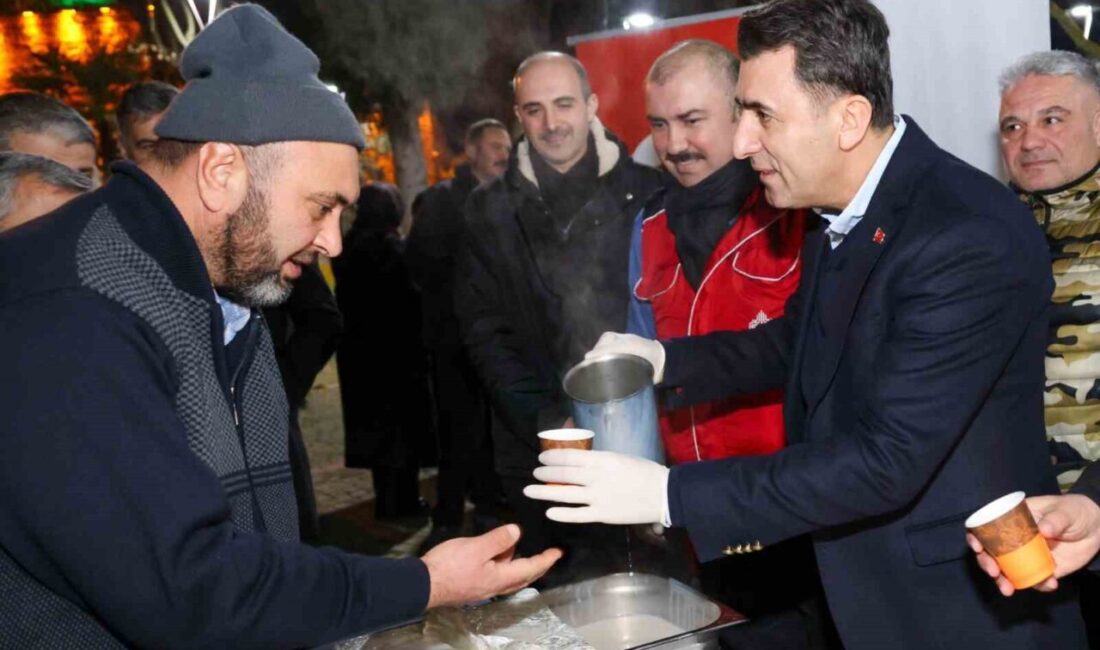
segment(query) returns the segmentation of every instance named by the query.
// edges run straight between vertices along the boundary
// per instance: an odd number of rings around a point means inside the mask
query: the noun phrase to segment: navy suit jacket
[[[993,581],[979,571],[965,543],[963,519],[988,501],[1017,489],[1036,494],[1056,491],[1046,448],[1042,408],[1047,307],[1053,287],[1047,246],[1029,211],[998,181],[943,152],[907,117],[908,127],[878,186],[864,219],[843,243],[846,261],[819,316],[832,344],[823,349],[807,349],[807,326],[820,276],[818,261],[826,245],[821,232],[806,240],[802,287],[791,297],[785,316],[755,329],[667,342],[665,383],[676,406],[786,386],[785,412],[789,447],[771,456],[734,458],[672,467],[668,491],[672,523],[687,528],[703,562],[734,546],[768,544],[811,533],[831,611],[847,649],[1084,648],[1082,625],[1072,589],[1048,596],[1031,590],[1008,599],[997,594]]]

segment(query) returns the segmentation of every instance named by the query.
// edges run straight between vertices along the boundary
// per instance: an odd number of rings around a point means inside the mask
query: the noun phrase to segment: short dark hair
[[[889,30],[884,15],[868,0],[773,0],[761,7],[745,14],[739,23],[738,46],[743,61],[748,61],[760,54],[791,46],[796,54],[795,74],[800,83],[820,101],[843,94],[861,95],[869,101],[872,107],[871,125],[880,129],[888,127],[894,121],[893,90],[888,42]]]
[[[130,128],[136,122],[143,121],[162,113],[179,93],[178,89],[170,84],[158,81],[142,81],[131,85],[122,96],[116,114],[116,118],[120,129],[124,131]]]
[[[96,135],[89,124],[77,111],[58,100],[38,93],[20,91],[0,95],[0,150],[11,150],[10,138],[18,133],[53,133],[62,138],[67,145],[86,143],[96,147]]]
[[[153,145],[151,152],[153,161],[165,169],[174,169],[199,149],[206,143],[197,141],[187,141],[168,138],[159,138]]]
[[[283,142],[272,142],[259,145],[237,145],[241,151],[254,182],[263,187],[284,162]],[[167,170],[174,170],[195,153],[207,142],[178,140],[167,138],[160,138],[154,144],[152,150],[152,159],[154,163]]]
[[[500,129],[507,132],[507,126],[502,122],[494,118],[485,118],[475,122],[468,127],[465,136],[465,142],[468,144],[479,144],[486,130],[491,129]]]
[[[362,187],[356,206],[356,215],[351,229],[357,233],[388,233],[398,228],[402,220],[403,214],[403,204],[400,191],[396,186],[381,182],[372,182]]]

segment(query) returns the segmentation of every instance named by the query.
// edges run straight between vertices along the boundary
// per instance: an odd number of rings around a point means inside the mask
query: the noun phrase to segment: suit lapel
[[[834,380],[854,314],[869,277],[882,256],[896,240],[903,226],[920,178],[936,155],[937,147],[910,118],[906,118],[906,130],[881,179],[862,222],[851,232],[843,245],[854,247],[848,251],[845,267],[836,271],[837,292],[829,304],[819,304],[816,297],[821,282],[816,282],[812,293],[806,297],[813,303],[805,308],[804,320],[815,310],[821,309],[820,317],[833,342],[823,350],[804,350],[801,355],[811,354],[811,381],[806,384],[806,422],[810,418]],[[806,335],[805,321],[798,340],[801,346]],[[803,370],[801,365],[794,367],[795,375],[801,375]]]
[[[803,258],[805,262],[803,281],[808,283],[801,297],[801,308],[798,319],[794,353],[792,357],[786,392],[789,397],[785,400],[784,419],[787,429],[788,444],[799,442],[803,439],[803,422],[806,410],[802,398],[802,391],[800,386],[802,362],[805,349],[806,331],[811,317],[813,305],[821,272],[822,253],[828,245],[822,226],[815,231],[809,234],[804,247],[806,253]]]
[[[890,205],[883,214],[874,214],[874,202],[863,219],[865,227],[855,229],[843,244],[853,248],[847,252],[846,266],[836,271],[837,292],[829,304],[820,304],[814,291],[815,309],[820,311],[817,317],[821,319],[831,342],[824,350],[809,351],[820,360],[813,364],[813,381],[809,383],[806,397],[808,413],[812,413],[833,381],[840,359],[844,351],[847,333],[860,298],[869,277],[882,255],[889,247],[897,233],[896,219],[900,213]],[[883,233],[882,242],[877,241],[876,233]]]

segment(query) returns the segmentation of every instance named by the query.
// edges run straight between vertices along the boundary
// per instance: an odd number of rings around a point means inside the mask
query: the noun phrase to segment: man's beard
[[[239,209],[227,219],[218,255],[222,266],[222,280],[217,290],[220,295],[234,302],[250,307],[267,307],[280,304],[288,298],[293,287],[280,276],[281,265],[270,236],[270,204],[268,194],[250,183],[246,196]]]

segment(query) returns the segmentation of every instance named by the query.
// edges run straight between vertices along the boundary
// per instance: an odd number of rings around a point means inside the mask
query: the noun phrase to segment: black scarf
[[[542,159],[533,146],[529,146],[530,157],[541,195],[548,207],[557,231],[562,238],[567,238],[569,230],[575,216],[596,192],[599,186],[599,162],[593,135],[589,133],[585,155],[564,174],[559,172]]]
[[[670,176],[666,176],[664,203],[669,228],[674,236],[677,254],[683,266],[685,277],[694,288],[698,289],[708,262],[714,250],[724,235],[734,223],[745,200],[759,182],[756,172],[752,170],[749,161],[734,159],[699,183],[691,187],[683,187]]]

